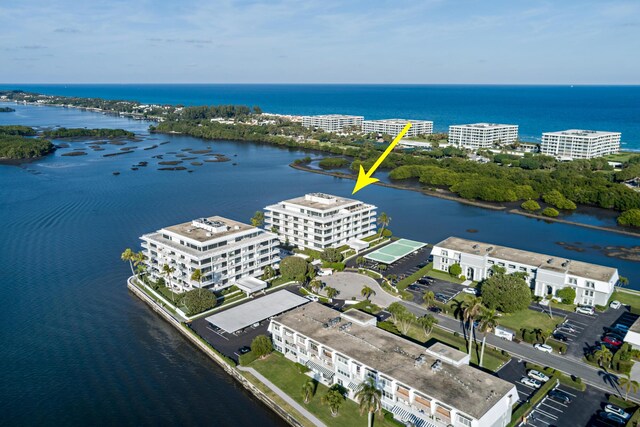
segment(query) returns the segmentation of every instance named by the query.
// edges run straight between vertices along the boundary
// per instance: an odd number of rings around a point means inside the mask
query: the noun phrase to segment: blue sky
[[[21,0],[0,2],[0,83],[100,83],[155,82],[198,83],[409,83],[566,84],[640,84],[640,0],[567,0],[547,1],[439,0],[383,1],[286,0],[166,1]]]

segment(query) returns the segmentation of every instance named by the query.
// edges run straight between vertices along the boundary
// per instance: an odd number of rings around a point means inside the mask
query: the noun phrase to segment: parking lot
[[[571,401],[567,404],[555,400],[547,396],[535,406],[527,418],[527,423],[522,425],[544,427],[560,426],[565,427],[602,426],[608,425],[598,419],[597,413],[603,409],[607,402],[607,395],[602,391],[593,387],[589,387],[583,392],[561,385],[557,389],[568,395]],[[526,402],[534,393],[536,389],[521,383],[520,379],[528,374],[523,363],[513,359],[496,373],[497,376],[515,385],[519,396],[519,404]]]
[[[269,322],[268,320],[260,322],[259,326],[255,327],[250,326],[241,331],[233,333],[227,333],[213,326],[203,318],[194,320],[191,324],[191,328],[195,331],[210,344],[221,353],[237,362],[239,354],[239,349],[246,346],[249,347],[253,339],[259,335],[268,335],[267,330]]]
[[[436,295],[440,294],[444,297],[441,302],[447,303],[461,292],[464,287],[461,285],[439,279],[431,278],[433,279],[429,279],[430,284],[424,284],[416,283],[408,287],[407,290],[413,294],[415,303],[423,303],[423,296],[427,291],[431,291]]]

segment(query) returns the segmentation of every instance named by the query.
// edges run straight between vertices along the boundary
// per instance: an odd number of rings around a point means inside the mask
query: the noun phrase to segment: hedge
[[[514,427],[518,425],[523,417],[539,402],[556,386],[556,380],[559,380],[557,372],[551,376],[550,380],[545,383],[531,396],[529,400],[521,405],[512,415],[511,422],[507,425],[510,427]]]
[[[432,264],[431,263],[426,266],[420,269],[416,272],[409,276],[399,281],[396,286],[399,290],[403,290],[427,274],[432,268]]]
[[[637,404],[631,401],[625,401],[624,399],[613,394],[608,395],[608,402],[625,410],[631,408],[637,408]]]

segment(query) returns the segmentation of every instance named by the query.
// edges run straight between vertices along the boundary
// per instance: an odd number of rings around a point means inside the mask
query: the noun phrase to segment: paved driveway
[[[339,291],[338,298],[346,300],[350,300],[354,297],[358,300],[363,300],[361,293],[363,286],[368,286],[376,292],[369,299],[375,304],[382,307],[388,307],[391,303],[401,300],[390,295],[380,287],[378,283],[372,278],[358,273],[346,272],[339,272],[332,275],[320,278],[327,286],[335,288]]]

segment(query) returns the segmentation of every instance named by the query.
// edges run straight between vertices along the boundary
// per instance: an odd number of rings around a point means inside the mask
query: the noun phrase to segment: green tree
[[[372,295],[376,295],[376,292],[370,287],[365,285],[362,289],[361,292],[361,296],[363,296],[367,301]]]
[[[371,378],[368,378],[360,384],[354,396],[359,405],[361,415],[367,412],[368,414],[368,427],[373,427],[373,418],[375,413],[382,414],[382,409],[381,400],[382,394],[381,390],[376,387],[375,381]]]
[[[340,406],[344,403],[345,399],[344,395],[338,390],[332,387],[321,399],[322,403],[328,406],[333,417],[337,417]]]
[[[356,264],[361,267],[366,263],[366,259],[362,256],[360,256],[356,258]]]
[[[197,282],[199,286],[199,289],[201,289],[203,277],[202,271],[199,269],[195,269],[191,275],[191,280]]]
[[[188,315],[192,315],[200,313],[215,307],[217,300],[216,296],[210,291],[199,288],[185,293],[181,300],[182,303],[186,309]]]
[[[250,220],[252,225],[255,227],[259,227],[263,225],[264,223],[264,218],[265,220],[264,213],[261,211],[256,211],[254,215]]]
[[[380,236],[382,236],[385,228],[386,227],[388,226],[392,219],[392,218],[385,213],[386,212],[381,212],[379,216],[378,215],[377,223],[381,225]]]
[[[530,199],[526,201],[521,204],[521,208],[528,211],[537,211],[541,208],[538,202]]]
[[[302,395],[305,404],[308,404],[315,392],[316,388],[316,383],[317,382],[312,379],[308,379],[303,383],[302,390]]]
[[[481,353],[479,361],[479,365],[482,369],[483,365],[483,359],[485,351],[486,342],[486,338],[487,334],[492,333],[498,325],[499,319],[498,313],[493,309],[483,308],[478,320],[479,320],[479,324],[478,329],[483,335]]]
[[[531,301],[531,292],[529,286],[520,275],[494,274],[482,282],[480,287],[483,301],[488,308],[497,309],[506,313],[511,313],[523,310],[527,308]]]
[[[640,383],[636,380],[632,380],[629,374],[625,373],[623,377],[619,377],[618,382],[621,387],[625,390],[625,401],[628,401],[628,396],[629,392],[633,390],[634,394],[638,391],[640,387]]]
[[[640,209],[629,209],[621,214],[617,219],[619,225],[627,226],[640,227]]]
[[[251,350],[254,355],[262,359],[269,355],[273,351],[273,347],[271,339],[265,335],[259,335],[252,340],[251,346]]]
[[[328,298],[331,299],[335,298],[339,293],[340,292],[336,289],[332,287],[326,287],[325,291]]]
[[[594,356],[600,367],[605,369],[609,368],[613,357],[613,355],[611,351],[603,345],[601,345],[601,348],[594,352]]]
[[[135,254],[130,248],[126,248],[124,252],[121,255],[121,260],[127,262],[129,262],[130,267],[132,276],[134,276],[135,275],[133,263],[135,259]]]
[[[274,278],[276,275],[275,269],[271,266],[266,266],[263,271],[263,275],[262,276],[263,280],[268,280]]]
[[[574,304],[574,303],[576,296],[576,292],[574,288],[570,287],[566,287],[556,291],[556,296],[560,298],[561,298],[563,304]]]
[[[426,339],[432,331],[434,326],[438,324],[438,320],[431,314],[426,315],[418,318],[417,323],[422,329]]]
[[[294,256],[290,256],[283,259],[280,263],[280,271],[283,278],[289,280],[294,280],[300,282],[305,282],[310,274],[310,270],[313,270],[313,268],[307,261],[300,257]]]
[[[328,262],[333,263],[341,262],[343,260],[343,256],[342,254],[338,249],[334,248],[326,248],[321,254],[321,259]]]
[[[552,205],[559,209],[568,210],[573,210],[577,208],[574,202],[568,199],[561,193],[557,190],[553,190],[543,195],[543,200],[547,203]]]
[[[546,207],[542,212],[542,215],[549,217],[557,217],[559,216],[559,212],[555,209],[550,207]]]
[[[435,302],[435,295],[433,291],[427,291],[423,296],[424,305],[425,305],[427,309]]]
[[[173,304],[175,305],[175,295],[172,284],[171,279],[172,274],[175,272],[175,268],[168,265],[169,264],[164,264],[162,267],[162,273],[164,274],[166,278],[167,286],[170,290],[170,292],[172,299]]]
[[[456,278],[460,276],[462,273],[462,269],[459,263],[455,263],[455,264],[450,265],[448,271],[451,276]]]
[[[474,340],[474,322],[483,309],[482,301],[482,297],[472,297],[465,300],[462,304],[462,318],[464,323],[468,325],[467,327],[468,347],[469,356],[471,356],[472,349]]]
[[[405,309],[403,312],[396,316],[397,317],[397,321],[396,325],[401,333],[406,336],[412,324],[416,323],[416,316],[408,310]]]
[[[321,290],[323,285],[322,281],[321,281],[317,279],[313,279],[309,284],[309,286],[312,291],[312,292],[317,293]]]
[[[392,303],[387,307],[387,311],[391,314],[391,320],[395,325],[398,321],[401,315],[407,311],[406,307],[397,301]]]

